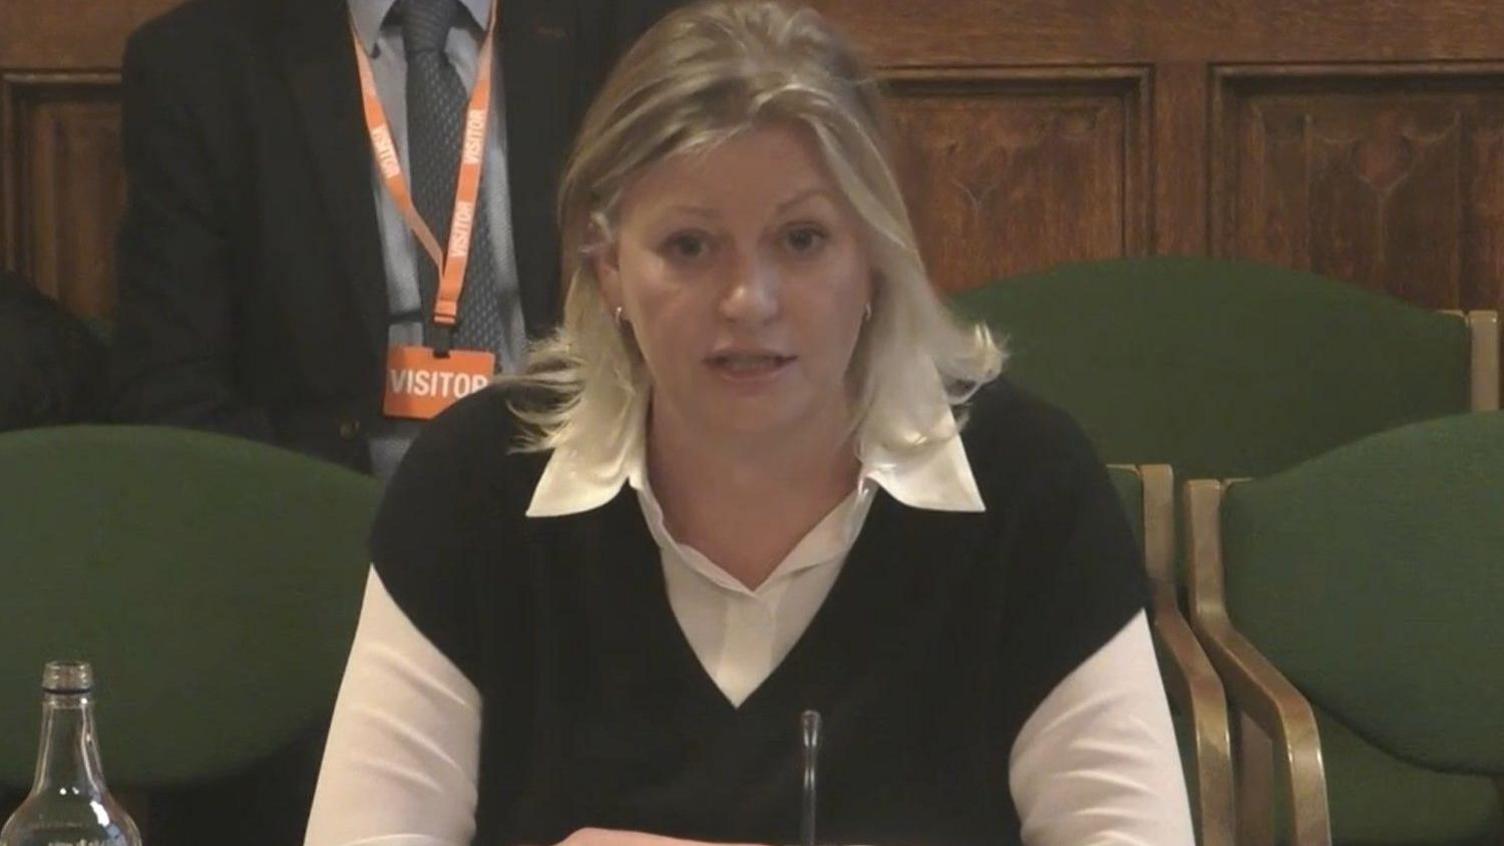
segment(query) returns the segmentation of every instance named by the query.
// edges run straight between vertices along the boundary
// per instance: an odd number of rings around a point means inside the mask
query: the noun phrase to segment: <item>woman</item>
[[[1144,614],[1144,577],[1116,497],[1085,439],[1066,417],[995,378],[1003,356],[984,329],[956,325],[929,287],[890,163],[881,95],[847,45],[813,12],[724,0],[684,9],[661,22],[623,59],[590,112],[560,189],[568,294],[564,327],[535,351],[528,374],[455,406],[425,431],[390,487],[373,534],[373,570],[329,742],[306,843],[551,843],[794,842],[800,826],[800,712],[822,713],[818,822],[822,843],[1191,844],[1185,792]]]

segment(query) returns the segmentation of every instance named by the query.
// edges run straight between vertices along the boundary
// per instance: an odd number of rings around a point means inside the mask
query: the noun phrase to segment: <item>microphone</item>
[[[801,715],[802,761],[803,777],[802,785],[801,840],[802,846],[816,846],[816,835],[817,762],[821,736],[821,716],[817,710],[804,710]]]

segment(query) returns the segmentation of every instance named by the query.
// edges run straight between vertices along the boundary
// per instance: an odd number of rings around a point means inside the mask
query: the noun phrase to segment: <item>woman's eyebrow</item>
[[[690,203],[676,203],[662,208],[660,213],[683,213],[701,217],[714,219],[722,216],[720,211],[713,207],[697,205]],[[782,212],[807,200],[817,196],[831,199],[830,193],[825,187],[813,186],[800,191],[777,205],[776,211]]]
[[[681,203],[666,207],[664,212],[674,212],[691,214],[696,216],[710,218],[716,218],[720,217],[720,213],[714,208]]]
[[[816,196],[823,196],[830,200],[829,190],[821,186],[812,186],[801,191],[788,199],[784,200],[777,206],[777,210],[781,212],[810,198]]]

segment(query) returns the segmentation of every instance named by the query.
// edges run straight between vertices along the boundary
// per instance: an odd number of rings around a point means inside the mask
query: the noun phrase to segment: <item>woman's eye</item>
[[[703,235],[691,233],[684,233],[670,237],[665,244],[666,251],[673,258],[688,260],[698,259],[709,252],[710,246],[708,239]]]
[[[815,252],[825,243],[827,236],[824,231],[817,227],[811,226],[803,226],[790,229],[785,236],[785,240],[789,249],[797,254],[807,254]]]

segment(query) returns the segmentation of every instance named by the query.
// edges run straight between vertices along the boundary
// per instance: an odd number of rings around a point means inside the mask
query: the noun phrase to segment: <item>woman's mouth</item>
[[[722,377],[740,380],[755,380],[776,375],[795,360],[796,356],[785,355],[768,352],[729,352],[710,355],[705,362]]]

